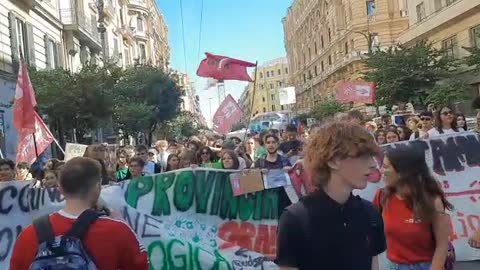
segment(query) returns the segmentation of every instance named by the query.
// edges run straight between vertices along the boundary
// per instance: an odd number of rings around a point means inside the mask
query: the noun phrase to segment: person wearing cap
[[[418,139],[428,139],[428,131],[429,131],[434,128],[433,127],[433,115],[431,111],[425,111],[420,114],[421,125],[421,129],[418,129],[416,132],[412,133],[410,137],[410,141],[412,141]]]

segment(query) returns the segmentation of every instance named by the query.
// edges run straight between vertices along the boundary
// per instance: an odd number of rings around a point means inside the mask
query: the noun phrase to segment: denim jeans
[[[431,268],[431,264],[430,262],[411,264],[399,264],[389,261],[389,266],[388,270],[430,270]]]

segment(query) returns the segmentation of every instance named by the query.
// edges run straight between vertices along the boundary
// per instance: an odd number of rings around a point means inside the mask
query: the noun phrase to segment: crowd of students
[[[115,178],[106,176],[105,165],[90,159],[77,158],[65,164],[57,160],[50,160],[45,167],[41,186],[48,187],[59,186],[66,198],[67,206],[62,212],[50,216],[50,222],[64,225],[54,225],[55,236],[64,233],[81,213],[97,202],[100,185],[118,182],[143,176],[185,168],[207,168],[241,170],[256,168],[264,170],[275,169],[290,170],[296,162],[303,162],[315,187],[315,191],[302,198],[298,203],[292,205],[280,187],[279,208],[286,209],[279,222],[277,253],[276,263],[283,269],[323,269],[353,270],[378,269],[377,255],[386,250],[390,270],[451,270],[454,255],[450,241],[450,223],[447,211],[453,208],[427,166],[424,152],[401,149],[387,150],[383,164],[385,188],[377,191],[373,204],[351,194],[354,189],[366,188],[368,178],[377,165],[374,158],[380,150],[379,145],[404,140],[426,139],[440,135],[466,130],[465,117],[455,113],[447,106],[434,113],[425,111],[418,116],[407,119],[408,126],[393,126],[386,116],[380,126],[364,119],[362,114],[357,111],[351,111],[321,125],[314,125],[309,132],[298,133],[295,126],[289,125],[283,133],[276,131],[265,131],[260,134],[249,134],[243,142],[240,138],[223,139],[204,136],[194,137],[185,143],[160,140],[150,147],[144,145],[124,146],[118,150]],[[28,255],[19,255],[25,247],[36,241],[33,228],[29,227],[22,233],[17,241],[12,259],[12,269],[28,269],[27,265],[35,256],[34,249],[38,246],[32,246]],[[15,165],[11,160],[0,160],[0,182],[9,179],[27,180],[28,170],[23,163]],[[132,237],[131,242],[136,248],[132,251],[136,259],[144,260],[143,249]],[[138,261],[137,268],[129,268],[118,264],[98,269],[144,269],[144,261]],[[468,241],[472,248],[480,248],[480,230]],[[88,248],[90,239],[96,239],[98,230],[87,233],[85,244]],[[88,190],[79,188],[83,179],[101,179],[97,186],[95,180],[87,180]],[[99,254],[92,254],[101,266],[104,261]],[[102,227],[94,222],[93,226]]]
[[[380,145],[402,141],[433,138],[443,134],[448,134],[458,132],[467,131],[468,128],[465,116],[459,112],[455,113],[450,107],[446,106],[434,112],[430,111],[425,111],[420,113],[419,116],[413,115],[406,120],[406,125],[392,125],[392,120],[391,116],[387,115],[382,116],[382,123],[379,127],[375,122],[371,121],[366,122],[367,129],[374,135],[376,142]]]

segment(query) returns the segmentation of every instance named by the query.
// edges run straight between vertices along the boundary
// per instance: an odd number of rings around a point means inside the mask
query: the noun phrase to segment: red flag
[[[336,100],[340,102],[344,102],[346,103],[350,102],[361,103],[373,104],[375,101],[375,83],[371,82],[357,81],[344,81],[346,82],[341,82],[337,84]]]
[[[214,115],[213,119],[214,129],[218,132],[223,134],[227,134],[231,129],[232,125],[240,120],[243,114],[242,110],[238,104],[230,94],[225,99],[221,104]]]
[[[50,131],[41,118],[35,111],[34,113],[34,132],[30,132],[29,130],[25,129],[21,132],[19,132],[19,137],[17,149],[17,153],[16,162],[26,162],[31,165],[37,158],[35,148],[33,137],[35,133],[35,138],[38,154],[39,154],[46,150],[49,145],[53,142],[53,136]]]
[[[213,78],[219,80],[230,80],[249,81],[253,81],[250,77],[247,72],[247,67],[253,67],[257,66],[253,63],[248,62],[223,56],[215,55],[209,53],[205,53],[207,57],[203,60],[201,62],[197,71],[197,75],[201,77],[208,77]]]
[[[19,133],[26,132],[34,133],[35,129],[35,111],[34,109],[37,104],[36,101],[33,88],[28,74],[27,65],[23,59],[19,69],[15,95],[13,117],[14,121],[14,125]]]
[[[301,121],[299,121],[297,128],[297,132],[298,134],[302,134],[304,129],[303,130],[303,125]]]

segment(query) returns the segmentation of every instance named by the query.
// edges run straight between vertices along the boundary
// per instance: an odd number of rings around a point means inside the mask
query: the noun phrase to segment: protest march
[[[234,196],[229,171],[200,168],[184,169],[142,177],[102,187],[101,200],[114,211],[119,213],[135,233],[147,250],[151,269],[172,268],[195,269],[275,269],[274,261],[277,245],[277,228],[281,210],[279,206],[279,189],[275,188]],[[478,179],[480,160],[477,154],[480,149],[480,142],[477,133],[464,133],[445,136],[427,141],[419,141],[391,144],[383,147],[396,148],[418,148],[425,151],[429,166],[444,188],[448,200],[456,207],[450,214],[452,229],[451,238],[456,250],[457,261],[480,260],[480,250],[472,249],[466,242],[480,227],[480,218],[478,205],[480,184]],[[53,188],[32,188],[31,181],[0,182],[0,269],[8,269],[9,261],[16,238],[21,231],[35,219],[43,215],[57,211],[63,207],[64,200],[59,191]],[[372,174],[367,189],[355,192],[370,201],[379,187],[383,186],[381,174]],[[307,183],[302,179],[299,183],[293,185],[297,198],[305,195]],[[379,156],[377,169],[381,168],[383,160]]]

